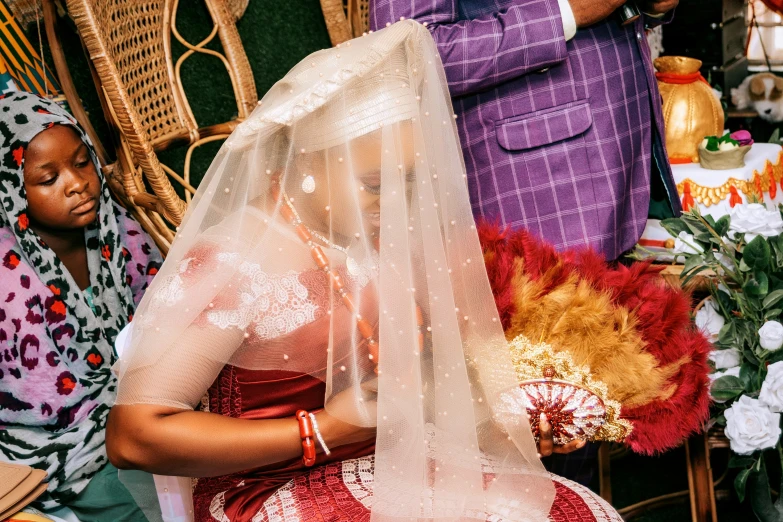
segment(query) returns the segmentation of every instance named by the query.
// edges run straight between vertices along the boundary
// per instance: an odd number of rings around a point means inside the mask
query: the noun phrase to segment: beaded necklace
[[[375,328],[357,312],[353,297],[345,288],[340,274],[330,266],[329,261],[320,245],[313,241],[314,236],[329,245],[333,244],[321,236],[312,232],[302,221],[289,198],[281,189],[278,175],[273,179],[271,189],[272,195],[280,209],[280,213],[286,221],[294,227],[297,235],[310,249],[310,254],[317,267],[328,275],[333,290],[339,294],[343,303],[349,311],[356,316],[358,330],[368,345],[369,359],[376,363],[375,374],[379,373],[377,364],[379,353],[379,346],[375,336]],[[420,306],[416,305],[416,315],[419,349],[420,353],[424,348],[423,322],[423,316]],[[376,235],[374,242],[374,248],[379,252],[379,239]],[[339,249],[347,254],[347,249]]]

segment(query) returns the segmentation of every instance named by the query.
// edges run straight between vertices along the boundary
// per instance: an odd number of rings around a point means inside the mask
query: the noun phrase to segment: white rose
[[[760,343],[761,347],[770,351],[775,351],[779,349],[783,346],[783,325],[777,321],[768,321],[759,329]]]
[[[711,352],[708,357],[714,364],[717,369],[726,369],[735,367],[740,365],[741,357],[739,350],[735,348],[729,349],[716,349]]]
[[[732,150],[737,147],[737,145],[730,142],[724,142],[719,145],[719,150],[721,151],[725,151]]]
[[[768,406],[771,411],[779,413],[783,411],[783,360],[770,365],[767,369],[768,373],[762,385],[759,397],[760,402]]]
[[[725,434],[730,441],[731,448],[736,454],[749,455],[758,450],[774,447],[777,443],[781,434],[780,421],[781,413],[774,413],[756,399],[743,395],[729,408],[724,413],[727,423],[725,430]]]
[[[783,220],[778,210],[769,210],[762,204],[754,203],[746,205],[739,205],[733,208],[730,213],[730,226],[729,231],[738,233],[745,234],[745,240],[749,242],[759,235],[766,237],[771,237],[779,235],[783,232]]]
[[[717,341],[719,332],[723,327],[725,323],[725,319],[718,313],[716,305],[713,299],[708,299],[695,315],[695,323],[698,328],[708,336],[711,342]]]
[[[680,254],[699,254],[704,252],[703,248],[695,242],[693,235],[682,230],[674,240],[674,245],[673,252]]]
[[[741,366],[735,366],[737,367],[730,368],[724,371],[716,371],[708,375],[710,379],[713,382],[724,376],[731,376],[739,378],[740,374]]]

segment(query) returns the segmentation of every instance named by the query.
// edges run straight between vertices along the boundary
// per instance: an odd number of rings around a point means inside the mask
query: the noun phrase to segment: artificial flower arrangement
[[[783,446],[781,442],[781,413],[783,409],[783,335],[783,209],[771,210],[758,202],[733,208],[730,214],[717,220],[700,214],[697,207],[677,218],[663,220],[662,224],[674,238],[674,253],[684,265],[682,275],[684,283],[708,269],[714,274],[715,284],[711,285],[711,295],[696,313],[696,323],[712,339],[714,350],[709,357],[713,367],[711,393],[714,403],[710,425],[722,426],[733,453],[729,466],[740,469],[733,484],[741,502],[748,497],[755,514],[762,522],[783,520],[783,497],[773,504],[767,469],[770,459],[783,463]]]

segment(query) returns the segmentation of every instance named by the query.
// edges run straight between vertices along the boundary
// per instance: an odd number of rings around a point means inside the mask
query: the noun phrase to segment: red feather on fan
[[[691,320],[691,297],[680,289],[671,287],[661,277],[657,268],[647,263],[635,263],[630,266],[610,265],[596,252],[583,248],[559,253],[551,246],[525,230],[509,231],[483,222],[478,228],[489,277],[502,323],[509,339],[534,326],[527,323],[519,311],[519,306],[544,306],[548,298],[557,294],[557,303],[567,302],[568,291],[594,292],[595,302],[606,303],[608,317],[627,317],[634,331],[627,335],[641,340],[642,352],[626,356],[626,369],[630,372],[635,360],[649,365],[650,355],[654,358],[656,369],[666,378],[658,381],[650,378],[650,387],[643,393],[625,394],[623,390],[615,390],[617,395],[624,397],[621,417],[633,423],[633,430],[625,441],[635,452],[653,454],[675,447],[691,434],[701,431],[709,416],[710,401],[707,356],[712,346]],[[557,350],[568,350],[567,341],[552,346]],[[612,378],[609,370],[602,370],[604,380]],[[573,335],[591,336],[591,331],[578,332]],[[623,372],[624,368],[614,368],[614,372]],[[643,396],[654,398],[644,401]]]

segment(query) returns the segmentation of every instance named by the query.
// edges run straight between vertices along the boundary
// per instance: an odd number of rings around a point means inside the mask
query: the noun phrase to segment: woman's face
[[[56,230],[80,228],[90,224],[96,219],[99,203],[100,183],[96,169],[87,147],[72,127],[61,125],[56,125],[36,135],[26,149],[24,160],[24,184],[28,202],[28,213],[33,225]]]
[[[348,238],[361,230],[371,235],[380,227],[381,171],[382,163],[386,165],[403,166],[401,175],[406,174],[406,180],[410,181],[414,161],[413,128],[410,122],[396,123],[390,133],[396,138],[393,144],[383,142],[381,130],[352,140],[349,144],[331,148],[324,152],[308,155],[301,164],[301,176],[312,175],[315,182],[315,190],[311,193],[301,193],[298,197],[314,210],[323,223],[322,228]]]

